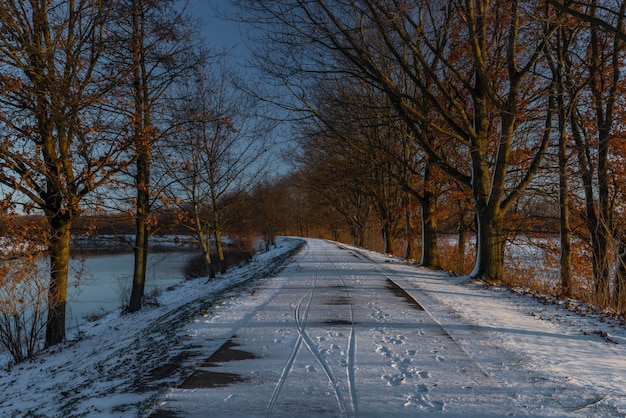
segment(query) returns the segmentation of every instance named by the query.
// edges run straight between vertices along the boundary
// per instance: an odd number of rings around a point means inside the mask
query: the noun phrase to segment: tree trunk
[[[472,277],[481,278],[491,283],[501,283],[503,276],[504,246],[504,238],[502,233],[503,215],[499,213],[495,213],[484,210],[478,210],[477,213],[478,237],[477,235],[478,242],[475,267],[471,274]]]
[[[134,103],[134,116],[133,125],[137,158],[135,180],[135,185],[137,194],[136,209],[136,231],[134,252],[135,256],[131,294],[130,300],[127,308],[127,312],[134,312],[141,309],[144,294],[148,252],[150,200],[151,130],[148,84],[145,57],[145,16],[142,10],[142,0],[135,0],[132,4],[133,31],[132,35],[132,60]]]
[[[149,198],[147,195],[147,186],[143,177],[146,176],[145,169],[142,164],[138,163],[138,185],[144,184],[138,187],[136,225],[135,243],[134,250],[134,264],[131,294],[127,310],[129,312],[133,312],[141,310],[145,287],[145,281],[147,270],[147,259],[149,251],[149,237],[148,224]],[[143,175],[139,176],[139,172],[143,172]]]
[[[561,138],[562,143],[559,148],[559,193],[560,215],[560,250],[561,248],[560,263],[561,295],[567,297],[572,297],[572,280],[571,257],[571,229],[569,215],[569,191],[567,179],[567,161],[564,155],[565,149],[565,138]]]
[[[203,257],[206,266],[208,278],[211,279],[215,278],[216,276],[215,270],[214,270],[210,253],[210,241],[207,239],[201,239],[201,244]]]
[[[572,232],[570,222],[567,145],[568,141],[567,124],[569,119],[568,112],[571,106],[566,105],[566,81],[572,76],[567,61],[566,57],[570,40],[567,36],[567,32],[565,26],[559,26],[557,33],[557,39],[555,53],[555,61],[549,54],[548,59],[552,72],[556,92],[555,96],[557,108],[559,133],[558,146],[559,205],[560,209],[559,219],[560,231],[560,271],[561,293],[562,297],[571,297],[572,291],[571,244]]]
[[[405,218],[405,249],[403,258],[407,260],[412,259],[413,253],[413,246],[412,244],[413,240],[411,223],[411,219],[410,210],[408,202],[409,199],[407,195],[406,199],[406,203],[404,212]]]
[[[381,231],[384,247],[383,253],[387,254],[391,254],[393,251],[393,239],[390,235],[390,228],[388,222],[385,222],[382,227]]]
[[[216,248],[218,259],[218,267],[221,275],[222,274],[226,273],[227,269],[227,264],[225,258],[222,241],[221,234],[217,226],[217,220],[216,223],[216,228],[214,234],[215,239],[216,243]]]
[[[463,274],[465,270],[465,250],[467,239],[467,232],[463,220],[463,215],[461,212],[461,219],[459,222],[458,228],[457,251],[457,255],[456,265],[457,273]]]
[[[201,218],[199,201],[196,197],[196,188],[194,184],[194,199],[193,201],[194,215],[195,233],[201,248],[208,276],[211,279],[215,278],[216,274],[212,264],[211,253],[211,246],[209,236],[209,232],[203,228],[204,223]]]
[[[70,248],[70,232],[71,220],[65,219],[58,217],[51,217],[49,221],[52,233],[49,246],[50,258],[50,281],[48,297],[48,315],[45,340],[45,346],[49,347],[64,341],[65,337],[66,306]]]
[[[557,101],[559,117],[559,145],[558,154],[559,166],[558,170],[559,174],[559,194],[560,214],[559,218],[560,228],[560,265],[561,295],[565,297],[572,297],[572,291],[571,246],[571,239],[572,235],[570,221],[569,198],[568,173],[567,138],[566,126],[568,117],[565,105],[565,96],[563,84],[562,66],[565,60],[561,55],[557,66],[558,75],[557,73],[558,92]],[[566,51],[558,50],[562,54]]]
[[[221,275],[227,272],[227,266],[224,254],[223,245],[221,237],[221,231],[220,214],[218,204],[218,195],[216,191],[216,183],[213,168],[211,168],[209,174],[209,182],[211,197],[211,209],[213,221],[213,227],[216,249],[218,260],[218,268]]]
[[[616,34],[612,34],[612,39],[604,38],[603,31],[595,22],[590,25],[590,47],[589,70],[592,75],[590,83],[597,127],[597,160],[596,164],[597,194],[598,203],[597,208],[598,215],[595,234],[596,238],[593,252],[595,263],[595,280],[596,302],[601,309],[610,306],[610,277],[612,260],[619,257],[617,248],[612,247],[615,232],[610,181],[610,158],[609,142],[613,137],[613,128],[618,118],[616,114],[620,96],[619,89],[622,83],[622,66],[624,46],[624,42],[618,38]],[[624,31],[624,14],[626,3],[621,3],[615,24],[619,34]],[[599,6],[596,2],[592,2],[590,13],[595,17]],[[603,60],[605,56],[610,59]]]
[[[623,232],[618,256],[617,265],[613,289],[613,305],[616,311],[620,314],[626,314],[626,243],[624,243],[624,235]]]
[[[440,269],[441,267],[439,256],[437,240],[438,235],[437,228],[437,220],[435,212],[436,208],[436,196],[429,192],[424,192],[421,208],[422,208],[422,257],[421,264],[422,266],[434,269]]]
[[[365,240],[365,228],[364,226],[360,224],[354,223],[351,229],[351,233],[353,240],[354,245],[358,247],[362,247]]]
[[[594,272],[594,287],[596,303],[600,308],[606,308],[609,304],[610,300],[609,289],[609,275],[610,269],[608,259],[608,237],[604,226],[598,225],[594,235],[592,247],[592,261]]]

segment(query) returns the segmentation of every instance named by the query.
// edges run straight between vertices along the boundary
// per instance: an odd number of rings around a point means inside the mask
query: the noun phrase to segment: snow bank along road
[[[167,390],[149,413],[151,417],[192,416],[433,416],[624,416],[626,372],[623,344],[613,344],[591,332],[581,332],[565,320],[544,321],[537,318],[542,306],[518,307],[514,296],[496,295],[475,285],[460,285],[460,279],[406,265],[375,260],[355,249],[320,240],[307,240],[307,245],[287,268],[243,299],[231,301],[188,327],[186,333],[199,346],[224,342],[181,386]],[[593,381],[595,374],[602,374],[601,383]]]

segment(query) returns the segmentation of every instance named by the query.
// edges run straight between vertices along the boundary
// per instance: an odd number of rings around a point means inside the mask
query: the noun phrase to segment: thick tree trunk
[[[479,278],[491,283],[500,283],[503,278],[504,254],[504,238],[502,231],[503,218],[502,214],[485,211],[477,211],[478,241],[475,267],[471,274],[472,277]]]
[[[362,225],[354,224],[352,228],[351,229],[351,235],[353,240],[353,244],[358,247],[362,247],[365,239],[365,229]]]
[[[148,234],[145,225],[137,223],[136,243],[134,249],[134,258],[133,279],[130,299],[127,308],[127,312],[134,312],[141,309],[145,286],[145,280],[147,268],[147,258],[149,250],[147,239]]]
[[[52,217],[49,221],[52,233],[49,246],[50,258],[50,281],[48,297],[48,314],[45,341],[45,346],[49,347],[65,340],[65,333],[66,309],[70,250],[70,231],[71,221],[66,219],[61,219],[57,217]]]

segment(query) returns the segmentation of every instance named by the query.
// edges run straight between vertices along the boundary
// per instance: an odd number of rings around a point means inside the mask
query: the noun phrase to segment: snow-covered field
[[[305,248],[275,277],[253,280],[227,291],[219,290],[249,279],[270,260],[294,248],[296,240],[281,240],[277,249],[262,255],[246,268],[234,270],[215,282],[192,281],[160,296],[161,305],[124,318],[114,315],[82,328],[73,341],[0,374],[0,410],[3,416],[425,416],[624,416],[626,412],[626,332],[624,328],[589,312],[585,316],[565,310],[562,304],[549,304],[500,288],[486,288],[469,280],[423,269],[386,256],[320,240],[307,240]]]

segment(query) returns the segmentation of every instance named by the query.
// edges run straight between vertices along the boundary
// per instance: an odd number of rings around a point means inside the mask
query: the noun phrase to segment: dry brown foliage
[[[49,275],[43,257],[46,247],[47,234],[45,226],[40,219],[34,219],[30,222],[18,221],[19,217],[6,208],[0,215],[3,227],[2,248],[0,255],[2,262],[0,269],[0,343],[10,354],[15,363],[31,358],[41,349],[43,336],[46,325],[46,314],[48,307],[58,302],[48,300]]]

